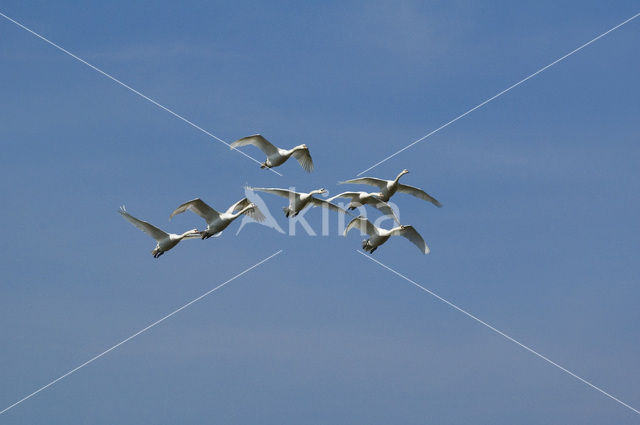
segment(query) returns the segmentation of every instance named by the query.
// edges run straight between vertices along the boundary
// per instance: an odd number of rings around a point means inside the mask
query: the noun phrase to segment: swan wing
[[[300,195],[298,192],[292,191],[286,189],[274,188],[257,188],[249,187],[247,188],[253,191],[257,191],[274,194],[277,195],[287,198],[289,198],[292,194],[296,197]]]
[[[306,172],[310,172],[313,170],[314,166],[310,153],[308,148],[305,148],[297,150],[292,154],[297,160],[302,167]]]
[[[336,199],[341,198],[349,198],[353,200],[354,199],[359,198],[360,193],[358,192],[343,192],[339,194],[334,196],[327,199],[327,202],[331,202]]]
[[[377,209],[386,216],[392,217],[396,222],[396,223],[400,224],[399,220],[395,213],[388,203],[377,199],[372,199],[370,198],[367,203]]]
[[[411,186],[402,184],[398,184],[398,192],[400,192],[412,195],[418,198],[432,203],[437,207],[442,207],[441,203],[421,189]]]
[[[209,223],[219,217],[219,213],[200,199],[196,197],[196,199],[191,200],[184,203],[177,208],[171,213],[170,218],[187,210],[190,210],[198,215],[204,219]]]
[[[140,220],[134,217],[128,213],[124,207],[120,207],[119,213],[127,220],[139,229],[148,234],[158,242],[170,236],[169,234],[156,227],[145,221]]]
[[[343,235],[346,236],[349,231],[353,228],[356,228],[365,233],[371,236],[374,236],[378,234],[378,231],[375,225],[374,225],[365,218],[361,216],[358,216],[351,220],[347,226],[345,230]]]
[[[397,236],[395,235],[403,236],[414,244],[419,250],[425,254],[428,254],[430,251],[426,243],[420,234],[417,232],[413,226],[405,226],[402,228],[396,229],[391,232],[391,235]]]
[[[251,208],[246,211],[244,213],[253,219],[258,222],[263,222],[266,218],[266,217],[262,212],[257,205],[252,203]]]
[[[253,207],[247,210],[243,213],[257,221],[261,222],[265,220],[265,216],[259,209],[259,208],[245,197],[231,206],[226,212],[227,214],[231,214],[236,211],[240,211],[248,207]]]
[[[260,134],[256,134],[239,139],[231,143],[230,147],[233,149],[237,147],[249,145],[253,145],[257,147],[261,150],[268,156],[278,154],[278,148],[272,144],[261,135]]]
[[[389,181],[380,179],[368,177],[362,177],[364,178],[359,178],[348,180],[343,182],[339,182],[339,184],[345,184],[349,183],[358,184],[363,184],[375,186],[382,189],[382,188],[387,187],[386,186],[388,182]]]
[[[318,199],[318,198],[311,197],[309,201],[309,203],[313,205],[313,206],[324,207],[337,212],[340,212],[348,214],[347,211],[340,207],[332,203],[327,200]]]
[[[249,199],[245,197],[229,207],[226,212],[226,213],[230,214],[236,211],[242,210],[244,208],[250,205],[252,203],[248,200]]]

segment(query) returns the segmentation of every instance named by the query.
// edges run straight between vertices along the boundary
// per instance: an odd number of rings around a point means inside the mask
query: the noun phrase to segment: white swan
[[[171,213],[170,218],[187,210],[190,210],[206,220],[207,226],[206,230],[200,232],[202,239],[206,239],[212,236],[218,236],[232,222],[241,215],[245,214],[251,217],[257,221],[263,221],[265,217],[259,209],[245,197],[228,208],[225,212],[221,213],[217,211],[198,198],[189,201],[182,204]]]
[[[402,225],[389,230],[378,228],[363,217],[360,216],[353,219],[347,226],[344,232],[344,237],[353,228],[357,228],[371,237],[362,241],[362,249],[372,253],[381,245],[385,243],[391,236],[403,236],[413,243],[419,250],[425,254],[430,253],[429,249],[421,235],[411,226],[406,226]]]
[[[323,207],[339,212],[348,213],[345,210],[327,201],[313,197],[314,194],[320,194],[327,193],[327,190],[323,188],[306,193],[300,193],[286,189],[272,188],[255,188],[249,187],[247,188],[253,191],[259,191],[278,195],[289,199],[289,206],[283,208],[286,217],[294,217],[308,205]]]
[[[385,215],[392,217],[399,225],[400,223],[393,209],[384,201],[382,201],[376,193],[360,192],[344,192],[327,199],[327,202],[331,202],[338,198],[349,198],[351,201],[347,209],[352,210],[367,203],[377,209]]]
[[[157,258],[167,251],[176,246],[181,240],[199,237],[200,232],[196,229],[193,229],[179,235],[177,234],[167,233],[145,221],[140,220],[134,217],[127,212],[124,206],[121,206],[119,212],[123,217],[135,226],[149,235],[157,241],[156,247],[152,251],[154,258]]]
[[[298,161],[305,171],[310,172],[313,170],[313,162],[306,144],[299,145],[289,150],[278,148],[265,139],[262,135],[256,134],[257,135],[248,136],[235,141],[230,145],[231,149],[242,146],[253,145],[257,147],[267,155],[265,162],[261,164],[261,168],[270,168],[278,166],[284,163],[293,155]]]
[[[367,177],[353,179],[338,183],[343,184],[349,183],[360,184],[364,184],[376,186],[382,191],[377,196],[383,201],[388,202],[390,198],[396,191],[409,194],[432,203],[437,207],[441,207],[441,203],[421,189],[409,185],[399,184],[399,178],[410,172],[405,169],[393,180],[384,180],[375,178]]]

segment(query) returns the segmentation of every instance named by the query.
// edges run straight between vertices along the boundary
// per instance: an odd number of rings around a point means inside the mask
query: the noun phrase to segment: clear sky
[[[330,236],[287,235],[250,223],[236,237],[237,221],[218,239],[186,241],[157,260],[149,254],[155,242],[118,216],[118,206],[169,231],[180,232],[204,224],[191,212],[168,221],[171,210],[196,196],[221,209],[242,198],[244,185],[343,191],[337,184],[638,12],[636,1],[436,2],[134,2],[1,1],[0,10],[229,142],[257,132],[284,147],[307,143],[317,168],[308,175],[293,161],[279,168],[284,177],[276,176],[7,21],[0,18],[0,186],[2,237],[0,248],[0,410],[281,248],[280,255],[1,416],[0,424],[202,424],[390,424],[541,424],[638,424],[636,414],[357,254],[361,235],[337,236],[337,216],[332,213]],[[425,257],[404,239],[391,240],[372,256],[636,407],[640,406],[639,214],[640,19],[630,23],[366,174],[389,179],[407,167],[403,182],[421,187],[442,201],[443,209],[405,195],[397,195],[402,221],[421,231],[433,252]],[[287,228],[282,198],[262,196],[281,227]],[[323,215],[315,209],[305,215],[317,231]],[[244,151],[262,160],[259,150],[248,146]]]

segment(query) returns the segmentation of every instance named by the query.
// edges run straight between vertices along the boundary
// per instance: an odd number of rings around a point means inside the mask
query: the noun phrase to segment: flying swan
[[[182,204],[171,213],[170,218],[187,210],[190,210],[206,220],[207,226],[206,230],[200,232],[202,239],[206,239],[212,236],[219,236],[222,231],[238,217],[245,214],[251,217],[257,221],[263,221],[265,217],[255,204],[252,203],[245,197],[228,208],[225,212],[221,213],[217,211],[198,198],[189,201]]]
[[[135,226],[152,237],[157,241],[156,247],[151,252],[154,258],[157,258],[167,251],[174,247],[183,239],[190,239],[199,237],[200,233],[196,228],[179,235],[165,232],[145,221],[140,220],[134,217],[127,212],[124,206],[121,206],[119,212],[123,217]]]
[[[338,198],[349,198],[351,201],[347,209],[352,210],[363,205],[368,204],[379,210],[381,212],[386,216],[392,217],[398,224],[400,224],[399,220],[391,207],[386,202],[381,200],[376,193],[360,192],[344,192],[327,199],[327,202],[331,202]]]
[[[254,145],[264,152],[267,156],[265,162],[261,164],[261,168],[269,168],[276,167],[284,163],[293,155],[297,160],[305,171],[310,172],[313,170],[313,162],[308,148],[305,144],[299,145],[289,150],[278,148],[265,139],[262,135],[256,134],[257,135],[248,136],[235,141],[230,146],[232,150],[241,146]]]
[[[425,254],[430,253],[429,249],[421,235],[415,230],[413,226],[407,225],[402,225],[389,230],[378,228],[362,216],[353,219],[347,226],[344,232],[344,237],[353,228],[357,228],[371,237],[362,241],[362,249],[372,253],[381,245],[385,243],[391,236],[403,236],[414,244],[419,250]]]
[[[327,190],[323,188],[306,193],[300,193],[286,189],[272,188],[255,188],[249,187],[247,188],[253,191],[258,191],[278,195],[289,199],[289,206],[283,208],[286,217],[294,217],[308,205],[328,208],[335,211],[340,212],[347,213],[345,210],[331,203],[331,202],[313,197],[314,194],[322,194],[327,193]]]
[[[364,184],[376,186],[382,191],[376,195],[383,201],[388,202],[391,197],[396,191],[409,194],[432,203],[437,207],[441,207],[441,203],[421,189],[411,186],[398,183],[401,176],[410,172],[404,168],[394,180],[386,180],[368,177],[358,178],[349,180],[342,182],[338,182],[341,184],[351,183],[358,184]]]

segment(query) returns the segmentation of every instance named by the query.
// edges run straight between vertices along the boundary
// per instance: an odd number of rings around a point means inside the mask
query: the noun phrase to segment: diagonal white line
[[[640,415],[640,411],[617,398],[595,385],[579,376],[536,351],[489,324],[463,309],[421,285],[409,278],[377,260],[357,250],[354,250],[358,253],[412,284],[427,293],[474,320],[519,346],[545,361],[601,393],[634,412]]]
[[[506,93],[549,68],[579,51],[603,37],[631,21],[640,15],[640,12],[587,42],[556,60],[533,73],[516,83],[512,85],[453,119],[413,142],[357,174],[359,176],[392,158],[445,128],[467,115]]]
[[[10,405],[0,412],[0,415],[4,413],[23,402],[68,376],[110,352],[134,338],[150,329],[184,309],[210,294],[214,292],[243,275],[281,253],[284,250],[280,250],[241,272],[226,281],[189,302],[137,332],[78,366],[45,385],[14,403]]]
[[[0,12],[0,16],[1,16],[44,41],[54,47],[113,81],[165,111],[205,134],[224,144],[229,147],[231,147],[231,145],[218,137],[177,113],[154,100],[97,67],[91,64],[67,50],[24,25],[8,16]],[[232,148],[246,157],[259,164],[263,164],[260,161],[238,149]],[[282,176],[282,174],[271,168],[267,168],[271,171],[278,175]]]

